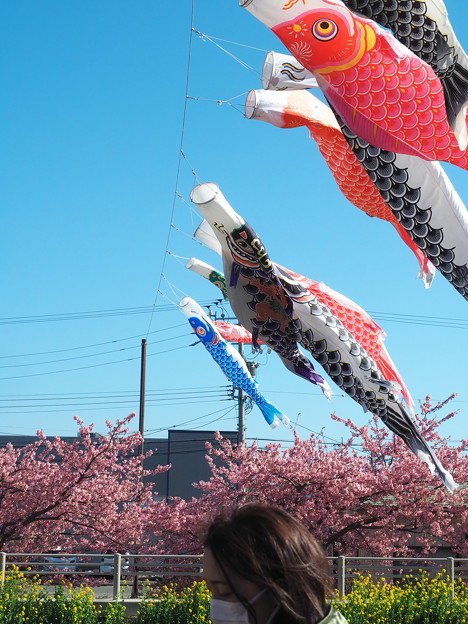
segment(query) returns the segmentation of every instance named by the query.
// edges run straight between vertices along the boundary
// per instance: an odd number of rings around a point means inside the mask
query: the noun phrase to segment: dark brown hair
[[[216,561],[235,595],[255,618],[252,608],[236,591],[229,578],[229,570],[269,591],[280,609],[274,621],[283,624],[315,624],[325,617],[328,609],[327,599],[331,591],[329,566],[324,551],[302,523],[280,508],[266,505],[248,504],[216,517],[208,526],[203,540],[205,547],[209,547]]]

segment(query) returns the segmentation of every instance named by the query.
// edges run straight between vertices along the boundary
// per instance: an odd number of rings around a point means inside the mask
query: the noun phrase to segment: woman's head
[[[328,562],[322,549],[305,527],[297,520],[280,508],[265,505],[249,504],[217,517],[209,525],[204,538],[205,552],[205,577],[215,599],[241,603],[249,612],[251,621],[263,624],[273,615],[275,609],[279,608],[278,619],[283,624],[303,622],[309,624],[314,624],[324,617],[327,611],[326,600],[330,589]]]

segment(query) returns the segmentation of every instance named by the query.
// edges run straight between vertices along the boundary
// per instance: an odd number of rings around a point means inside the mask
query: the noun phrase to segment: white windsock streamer
[[[293,56],[270,51],[266,56],[262,72],[262,85],[265,90],[275,90],[279,91],[286,90],[308,89],[312,88],[315,89],[319,88],[316,79],[312,73],[301,65]]]
[[[223,274],[212,266],[196,258],[192,257],[186,263],[185,267],[197,274],[203,277],[218,287],[222,292],[225,299],[227,299],[227,293],[225,279]]]
[[[221,246],[212,229],[208,222],[204,219],[199,226],[195,232],[194,236],[207,247],[219,255],[222,255],[222,250]]]

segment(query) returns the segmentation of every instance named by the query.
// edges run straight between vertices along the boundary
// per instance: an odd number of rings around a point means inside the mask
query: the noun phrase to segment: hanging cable
[[[259,48],[245,44],[224,39],[210,35],[207,35],[195,29],[194,28],[194,32],[199,35],[203,39],[207,39],[211,41],[212,39],[226,43],[250,49],[267,53],[269,50]]]
[[[224,104],[228,105],[238,112],[244,117],[245,117],[245,115],[244,111],[236,106],[237,105],[232,104],[231,100],[236,98],[240,96],[235,96],[235,98],[231,98],[228,100],[214,99],[204,98],[198,97],[188,96],[188,99],[194,100],[198,101],[213,102],[220,106]]]
[[[163,278],[175,297],[180,297],[180,295],[178,295],[176,291],[177,291],[182,294],[183,297],[187,297],[188,295],[187,293],[170,282],[164,274],[163,273]],[[174,304],[177,305],[178,308],[178,304]]]
[[[190,75],[192,54],[193,38],[194,16],[194,4],[195,0],[191,1],[191,15],[190,26],[189,45],[187,63],[185,91],[180,142],[175,187],[173,200],[166,243],[165,249],[169,248],[173,219],[175,211],[179,182],[184,142],[187,111],[188,93],[190,81]],[[159,297],[161,284],[163,277],[167,255],[165,251],[163,258],[161,270],[158,283],[156,290],[155,299],[153,308],[155,308]],[[154,311],[150,318],[147,331],[147,335],[149,335],[154,316]]]
[[[211,37],[196,30],[191,29],[196,33],[203,39],[209,41],[218,48],[237,62],[244,68],[257,74],[258,75],[262,75],[258,71],[235,55],[219,44],[214,40],[216,38]]]
[[[210,249],[210,247],[200,240],[199,240],[192,235],[185,232],[179,228],[172,224],[171,227],[186,237],[190,239],[194,242],[203,247],[206,249]],[[166,251],[168,253],[169,253],[167,249]]]
[[[185,150],[181,150],[181,154],[184,159],[187,163],[190,168],[193,175],[196,180],[201,181],[201,180],[194,168],[191,164],[186,155],[184,151]]]
[[[195,209],[193,205],[186,200],[177,190],[176,194],[179,199],[184,203],[185,203],[188,208],[192,216],[194,215],[198,218],[200,218],[200,213]],[[170,226],[177,230],[178,229],[172,222]],[[187,99],[196,99],[194,98],[190,98],[190,97]],[[193,226],[193,221],[192,223],[192,228]]]

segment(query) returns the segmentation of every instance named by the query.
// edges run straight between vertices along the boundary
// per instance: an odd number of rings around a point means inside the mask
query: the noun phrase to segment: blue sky
[[[221,268],[215,255],[190,238],[201,219],[187,204],[194,182],[216,181],[234,208],[256,229],[275,261],[339,290],[373,314],[388,333],[387,347],[416,400],[429,394],[438,401],[457,391],[458,416],[442,429],[456,441],[465,435],[468,403],[465,356],[468,339],[468,304],[438,273],[430,291],[417,279],[417,262],[389,224],[368,218],[342,196],[306,129],[282,130],[242,117],[246,91],[261,87],[259,74],[266,50],[284,51],[280,42],[235,1],[196,0],[194,28],[207,35],[261,49],[257,50],[215,40],[251,66],[247,69],[207,39],[194,33],[182,159],[176,184],[186,84],[191,2],[69,2],[25,0],[0,4],[0,84],[2,255],[0,333],[0,432],[32,434],[40,427],[49,435],[72,435],[76,430],[74,413],[102,430],[106,419],[114,420],[138,409],[140,339],[148,338],[146,429],[149,435],[166,435],[167,427],[235,429],[235,403],[228,399],[227,381],[205,351],[194,340],[182,313],[170,303],[188,294],[202,303],[218,298],[216,288],[185,269],[178,257],[195,256]],[[310,428],[338,441],[347,431],[329,418],[331,412],[365,423],[363,410],[339,392],[329,403],[315,387],[288,373],[273,353],[257,355],[260,389],[297,424],[303,437]],[[256,408],[246,417],[248,438],[292,440],[292,432],[284,427],[271,431]],[[465,3],[446,0],[461,43],[468,47],[468,8]],[[447,164],[446,169],[461,197],[468,203],[467,173]],[[166,297],[156,296],[159,284]],[[413,322],[401,322],[404,313]]]

